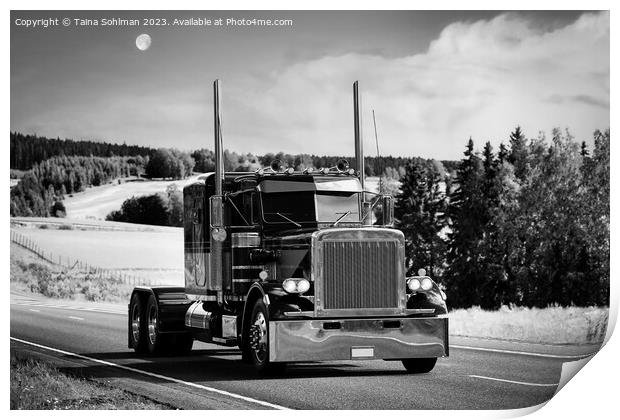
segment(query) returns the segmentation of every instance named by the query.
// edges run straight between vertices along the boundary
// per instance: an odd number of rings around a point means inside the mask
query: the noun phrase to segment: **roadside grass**
[[[504,306],[497,311],[486,311],[476,307],[451,311],[449,315],[449,328],[452,335],[489,338],[551,344],[585,344],[602,343],[605,337],[608,320],[608,307],[568,307],[552,306],[542,309]]]
[[[11,350],[10,361],[10,410],[73,410],[114,409],[168,409],[169,407],[130,393],[103,384],[63,373],[50,363],[30,358]]]
[[[13,287],[19,290],[43,295],[50,298],[71,299],[83,299],[93,302],[127,302],[131,293],[133,286],[125,284],[118,279],[107,277],[97,273],[74,269],[70,270],[57,265],[51,264],[33,256],[30,252],[14,244],[11,244],[10,273],[10,280]]]

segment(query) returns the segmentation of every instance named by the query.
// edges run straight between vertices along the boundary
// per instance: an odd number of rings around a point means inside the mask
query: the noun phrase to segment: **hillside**
[[[195,181],[199,175],[196,175],[183,180],[169,181],[139,181],[107,184],[103,186],[87,188],[85,191],[67,196],[63,202],[65,206],[67,218],[78,219],[85,219],[104,220],[109,213],[115,210],[119,210],[123,202],[127,199],[133,196],[139,196],[160,193],[164,193],[169,185],[176,184],[180,190],[186,185]]]

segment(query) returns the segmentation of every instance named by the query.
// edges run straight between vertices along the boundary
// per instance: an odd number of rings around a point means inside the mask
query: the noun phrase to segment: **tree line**
[[[398,227],[405,233],[408,271],[411,276],[421,267],[447,287],[450,307],[467,307],[478,305],[486,309],[495,309],[504,304],[543,307],[551,304],[584,306],[609,304],[609,232],[610,220],[609,207],[610,131],[595,131],[593,151],[589,151],[585,143],[579,144],[569,133],[554,129],[550,141],[543,136],[527,140],[518,126],[510,135],[506,144],[501,144],[496,153],[488,142],[480,153],[475,150],[472,138],[467,142],[463,159],[458,163],[455,176],[451,177],[442,170],[440,162],[413,159],[406,165],[396,200],[395,213]]]
[[[15,132],[10,132],[10,169],[29,170],[36,164],[55,156],[94,156],[101,157],[124,156],[151,156],[156,150],[152,148],[134,145],[120,144],[80,140],[76,141],[68,139],[61,140],[60,138],[53,139],[40,136]]]

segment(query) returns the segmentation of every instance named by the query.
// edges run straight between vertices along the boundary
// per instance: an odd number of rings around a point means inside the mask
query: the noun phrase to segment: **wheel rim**
[[[148,322],[148,334],[150,343],[154,345],[156,343],[157,335],[157,312],[155,307],[151,307],[149,311]]]
[[[256,315],[250,331],[251,338],[250,339],[250,344],[253,351],[257,360],[261,363],[265,362],[267,353],[267,325],[265,317],[262,312],[258,312]]]
[[[133,339],[135,343],[138,343],[140,338],[140,315],[137,304],[134,304],[132,308],[132,333]]]

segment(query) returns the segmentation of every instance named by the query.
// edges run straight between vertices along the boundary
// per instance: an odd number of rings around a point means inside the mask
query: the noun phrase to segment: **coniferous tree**
[[[484,213],[484,201],[481,194],[483,181],[483,169],[481,160],[474,152],[474,143],[470,137],[463,159],[459,165],[455,181],[456,187],[451,195],[448,210],[451,232],[448,236],[449,240],[447,258],[446,282],[450,292],[448,298],[451,306],[458,307],[476,305],[480,305],[480,291],[482,280],[479,268],[479,242],[482,237],[484,226],[484,221],[482,217]]]
[[[413,159],[407,166],[401,181],[401,191],[396,198],[395,213],[396,227],[403,231],[405,236],[406,256],[406,265],[409,275],[413,275],[421,268],[425,268],[431,277],[438,279],[442,274],[445,256],[445,240],[442,235],[446,225],[445,215],[447,203],[445,191],[445,183],[440,170],[434,162],[428,162],[421,159]]]

